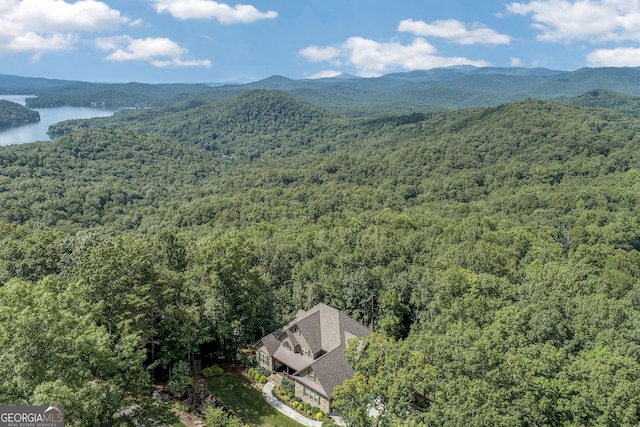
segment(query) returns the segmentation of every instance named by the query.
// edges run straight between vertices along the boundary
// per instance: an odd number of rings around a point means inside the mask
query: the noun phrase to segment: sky
[[[197,83],[221,83],[255,81],[275,75],[298,79],[329,77],[343,73],[365,77],[374,77],[394,72],[462,65],[509,67],[544,68],[570,71],[585,67],[640,66],[640,0],[536,0],[532,1],[450,0],[251,0],[239,3],[208,0],[0,0],[0,74],[98,82]]]

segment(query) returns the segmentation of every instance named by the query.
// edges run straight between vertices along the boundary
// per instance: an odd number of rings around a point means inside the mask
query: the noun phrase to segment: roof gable
[[[293,375],[298,381],[315,389],[331,399],[334,388],[353,376],[353,371],[344,358],[344,349],[348,347],[348,339],[355,337],[363,337],[371,334],[370,330],[344,313],[334,308],[324,304],[318,304],[307,311],[299,310],[295,318],[281,329],[264,337],[261,341],[267,348],[272,355],[277,352],[280,359],[288,365],[299,370]],[[286,336],[290,338],[292,342],[305,342],[309,345],[309,349],[314,355],[321,354],[316,360],[296,353],[291,353],[280,347],[281,339]],[[299,375],[309,368],[313,369],[316,375],[316,382]],[[300,338],[293,331],[299,328]]]
[[[322,342],[322,336],[324,333],[321,328],[320,314],[318,312],[314,312],[299,320],[296,324],[309,347],[312,353],[317,353],[323,349]]]
[[[328,353],[342,345],[346,345],[345,333],[347,332],[352,335],[357,336],[368,336],[371,332],[369,329],[340,311],[325,304],[320,303],[307,311],[300,310],[294,320],[287,325],[284,329],[288,331],[294,327],[298,327],[302,336],[309,346],[311,351],[316,354],[320,351]]]
[[[353,377],[354,371],[347,363],[344,357],[344,347],[341,346],[315,360],[305,369],[310,368],[314,370],[316,380],[320,385],[326,396],[331,399],[335,387],[342,384],[346,380]]]
[[[273,355],[280,345],[279,337],[283,333],[282,329],[278,329],[278,330],[272,333],[265,336],[257,343],[256,348],[258,348],[262,345],[264,345],[270,355]]]

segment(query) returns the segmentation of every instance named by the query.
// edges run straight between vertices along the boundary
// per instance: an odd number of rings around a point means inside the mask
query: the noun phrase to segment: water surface
[[[34,109],[40,113],[40,122],[28,124],[3,130],[0,130],[0,146],[50,140],[47,134],[49,125],[65,120],[72,119],[103,117],[112,115],[117,109],[104,108],[76,107],[62,106],[64,107],[44,108]],[[30,95],[0,95],[0,99],[7,100],[18,103],[24,106],[26,98],[34,96]]]

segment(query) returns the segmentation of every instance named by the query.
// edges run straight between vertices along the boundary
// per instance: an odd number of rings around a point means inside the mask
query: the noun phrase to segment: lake
[[[0,130],[0,146],[50,140],[47,134],[49,125],[65,120],[87,118],[111,116],[117,110],[106,108],[73,107],[63,106],[65,107],[45,108],[34,109],[40,113],[41,122],[28,124],[22,126]],[[25,105],[25,98],[34,97],[30,95],[0,95],[0,99],[6,100]]]

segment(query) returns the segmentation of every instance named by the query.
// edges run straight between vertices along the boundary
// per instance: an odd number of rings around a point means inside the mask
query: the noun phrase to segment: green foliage
[[[267,382],[267,378],[270,373],[269,371],[263,368],[259,367],[255,369],[251,367],[248,371],[249,375],[252,379],[260,384],[264,384]]]
[[[578,105],[588,107],[613,109],[617,109],[632,112],[637,111],[640,106],[640,98],[636,96],[619,93],[610,90],[602,89],[594,89],[580,96],[568,100],[567,102],[572,105]]]
[[[258,375],[263,376],[268,376],[272,373],[269,370],[261,366],[258,366],[256,369]]]
[[[79,424],[89,425],[104,413],[114,414],[148,394],[149,372],[163,382],[176,365],[192,367],[203,357],[237,357],[237,348],[252,348],[256,340],[290,321],[297,311],[321,302],[337,307],[377,332],[361,346],[351,346],[347,355],[357,375],[335,391],[335,404],[354,425],[369,425],[368,410],[377,406],[383,423],[415,425],[637,425],[638,354],[637,330],[640,302],[640,160],[638,153],[640,122],[636,114],[529,100],[489,108],[357,118],[340,117],[279,92],[258,91],[225,101],[207,100],[121,114],[107,120],[82,122],[87,126],[49,143],[0,148],[0,315],[1,392],[5,402],[44,402],[49,395],[75,408],[82,398],[94,403],[78,410]],[[64,339],[44,351],[32,351],[56,330]],[[269,375],[252,369],[252,378]],[[48,303],[61,308],[45,312]]]
[[[334,419],[330,417],[324,417],[322,420],[322,427],[332,427],[336,425],[337,425]]]
[[[139,339],[136,335],[121,336],[117,342],[109,336],[105,328],[94,323],[91,305],[78,305],[78,297],[73,290],[61,290],[59,284],[47,278],[36,285],[14,279],[0,288],[0,395],[0,401],[13,404],[36,405],[64,404],[66,411],[66,423],[71,426],[81,426],[101,424],[110,425],[141,422],[145,425],[159,425],[175,421],[175,417],[166,408],[155,405],[151,400],[143,397],[149,390],[149,378],[142,365],[146,355],[136,346]]]
[[[30,123],[38,122],[40,120],[40,116],[38,112],[27,108],[19,104],[4,100],[0,100],[0,129],[18,126]]]
[[[225,412],[222,408],[218,408],[208,407],[205,411],[204,415],[206,424],[207,427],[241,427],[244,425],[239,418],[230,415]]]
[[[295,384],[291,381],[286,378],[282,380],[280,387],[285,393],[286,394],[295,394]]]
[[[177,363],[173,368],[171,378],[167,384],[167,388],[169,392],[177,396],[184,396],[193,389],[194,384],[192,379],[189,374],[190,374],[188,364],[183,361]]]
[[[145,108],[177,102],[186,97],[195,97],[209,92],[211,88],[203,84],[166,84],[154,85],[137,83],[115,84],[76,82],[65,82],[63,84],[37,90],[38,96],[27,99],[27,105],[31,108],[43,108],[69,105],[91,107],[126,107]]]
[[[345,357],[355,371],[354,377],[335,389],[334,394],[334,406],[349,425],[369,425],[374,423],[369,414],[373,409],[379,413],[378,420],[384,423],[391,423],[412,418],[419,409],[428,409],[436,394],[438,372],[423,353],[411,348],[408,342],[397,342],[377,334],[372,335],[352,344],[345,352]]]
[[[246,423],[250,425],[257,425],[279,427],[300,427],[300,424],[278,411],[267,403],[263,397],[261,392],[252,387],[243,380],[240,376],[234,375],[224,375],[220,377],[214,377],[209,383],[209,389],[224,402],[225,402],[234,413]]]
[[[222,368],[217,365],[213,365],[211,366],[203,369],[202,371],[202,375],[206,378],[221,376],[224,372]]]

